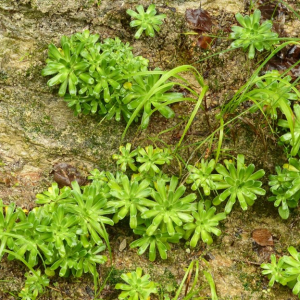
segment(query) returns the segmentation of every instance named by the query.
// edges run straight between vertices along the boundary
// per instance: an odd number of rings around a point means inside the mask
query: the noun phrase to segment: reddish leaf
[[[210,43],[211,45],[212,39],[210,37],[206,36],[200,36],[197,41],[197,45],[202,49],[205,49],[206,50],[210,48]]]
[[[186,12],[186,18],[188,22],[192,28],[197,29],[204,32],[204,31],[207,32],[211,30],[212,25],[212,21],[210,16],[208,12],[200,8],[198,9],[187,9]]]

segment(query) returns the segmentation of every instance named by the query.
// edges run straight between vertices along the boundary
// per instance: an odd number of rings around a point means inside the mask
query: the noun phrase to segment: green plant
[[[117,181],[111,180],[108,184],[111,190],[110,194],[114,198],[108,201],[107,206],[117,210],[113,218],[115,223],[127,216],[128,212],[130,215],[130,228],[137,228],[137,216],[138,212],[142,213],[146,211],[151,207],[155,206],[155,202],[148,199],[148,198],[152,192],[152,188],[149,187],[150,181],[144,180],[140,183],[137,181],[130,181],[126,175],[122,175],[119,184]]]
[[[31,224],[25,220],[20,222],[17,222],[17,220],[21,211],[21,209],[16,207],[15,203],[11,202],[8,206],[4,205],[2,199],[0,199],[0,242],[1,240],[0,249],[0,260],[2,259],[3,253],[7,245],[8,244],[12,245],[13,244],[12,235],[16,233],[17,231],[24,230],[28,229],[32,227],[32,224]]]
[[[42,76],[56,75],[48,81],[48,85],[52,86],[60,84],[59,96],[65,96],[65,100],[74,111],[75,115],[82,113],[86,114],[91,113],[93,114],[98,113],[104,115],[109,119],[114,117],[119,121],[122,114],[126,121],[131,117],[131,113],[122,101],[128,93],[128,88],[131,84],[133,75],[138,71],[147,71],[148,61],[141,57],[134,57],[131,51],[129,44],[123,44],[118,38],[112,39],[106,39],[102,44],[98,43],[99,35],[91,35],[86,29],[83,33],[76,33],[70,37],[62,36],[61,41],[62,51],[51,44],[49,46],[47,65],[42,71]]]
[[[148,219],[144,220],[140,220],[139,224],[133,231],[136,235],[141,235],[142,237],[136,240],[130,244],[130,248],[138,248],[138,255],[142,255],[149,248],[149,261],[155,261],[156,257],[156,253],[158,249],[159,254],[162,259],[167,259],[167,251],[170,250],[170,243],[178,243],[182,235],[176,232],[173,236],[170,236],[167,231],[163,231],[162,229],[158,228],[152,235],[148,235],[147,232],[148,227],[151,225],[151,220]]]
[[[223,180],[223,176],[219,174],[211,174],[215,168],[215,164],[216,164],[214,159],[211,159],[209,162],[203,159],[201,159],[201,163],[197,162],[195,166],[189,165],[188,166],[189,175],[186,181],[188,183],[193,183],[191,189],[195,191],[196,190],[200,187],[202,187],[205,195],[210,195],[211,190],[216,190],[215,181],[221,181]]]
[[[282,169],[278,166],[276,168],[277,175],[270,175],[269,178],[270,179],[269,184],[271,186],[270,190],[275,195],[268,198],[269,201],[274,201],[274,206],[278,208],[279,215],[284,219],[288,218],[290,213],[289,208],[293,208],[297,207],[300,196],[300,161],[294,158],[290,158],[289,163],[284,165]]]
[[[116,284],[115,288],[123,290],[119,296],[118,299],[139,300],[147,300],[151,294],[157,294],[157,283],[150,281],[150,275],[148,274],[142,276],[142,270],[139,266],[134,272],[128,273],[124,273],[120,276],[127,284],[121,283]]]
[[[128,142],[124,148],[124,146],[120,146],[119,149],[121,153],[122,154],[115,154],[111,157],[116,160],[117,160],[117,165],[120,165],[123,172],[127,171],[126,170],[127,164],[133,172],[137,170],[137,168],[134,163],[135,163],[134,157],[138,154],[139,148],[136,149],[130,152],[131,148],[131,144],[129,143]]]
[[[156,187],[156,191],[153,191],[152,196],[157,204],[146,211],[142,213],[141,218],[146,219],[153,218],[152,224],[148,228],[146,232],[149,236],[153,235],[160,225],[164,232],[165,227],[169,235],[172,236],[175,234],[174,223],[180,227],[185,223],[192,222],[193,218],[191,212],[196,210],[196,206],[195,203],[191,203],[196,199],[196,195],[192,193],[184,197],[182,197],[185,192],[186,188],[185,186],[181,185],[177,188],[178,182],[178,177],[172,176],[169,186],[166,186],[166,182],[162,179],[158,179]]]
[[[270,115],[272,119],[277,119],[277,111],[278,107],[284,114],[290,114],[290,100],[297,100],[300,94],[296,88],[290,83],[291,79],[291,76],[286,76],[282,79],[280,74],[277,70],[273,70],[260,77],[256,77],[255,81],[257,88],[254,88],[251,92],[246,93],[244,97],[251,100],[255,102],[253,106],[250,110],[250,112],[254,112],[259,109]]]
[[[230,34],[230,38],[236,40],[231,43],[231,47],[236,48],[243,48],[244,52],[249,46],[248,58],[253,59],[255,55],[255,49],[258,51],[271,50],[272,45],[278,43],[278,34],[271,31],[272,25],[272,21],[268,20],[260,25],[261,11],[256,9],[252,15],[243,17],[240,13],[236,14],[236,19],[242,27],[238,26],[232,26],[232,33]]]
[[[26,279],[25,283],[25,287],[23,288],[19,294],[19,297],[22,297],[22,300],[35,300],[38,296],[39,294],[43,294],[45,287],[49,286],[49,280],[47,276],[45,275],[41,275],[41,271],[36,269],[35,273],[31,272],[26,272],[25,275]]]
[[[207,200],[208,201],[200,201],[198,204],[198,212],[192,212],[193,218],[194,216],[195,221],[184,225],[183,228],[186,232],[183,238],[188,239],[193,233],[193,235],[190,241],[190,246],[195,248],[201,236],[202,241],[208,245],[212,244],[213,240],[210,233],[212,233],[218,236],[221,234],[221,231],[217,228],[219,221],[223,220],[227,217],[225,213],[220,213],[215,216],[216,208],[211,206],[211,201]]]
[[[141,123],[141,128],[143,129],[147,128],[149,123],[150,117],[153,112],[153,107],[159,111],[165,118],[173,118],[175,115],[174,111],[166,104],[168,104],[178,100],[182,100],[183,96],[182,93],[169,92],[175,84],[171,82],[167,82],[163,89],[159,89],[148,98],[144,105]],[[127,108],[131,111],[136,109],[142,101],[142,100],[146,98],[149,92],[159,81],[161,78],[161,74],[148,74],[150,75],[138,76],[134,76],[134,80],[127,97],[124,98],[123,102],[127,104]],[[155,69],[154,71],[159,71],[159,69]]]
[[[238,199],[243,210],[246,210],[248,205],[252,206],[257,197],[256,195],[265,195],[266,191],[261,188],[262,182],[257,180],[258,179],[264,176],[265,172],[262,169],[254,173],[255,166],[251,164],[247,167],[245,166],[244,161],[244,155],[239,154],[237,157],[237,166],[235,167],[233,163],[226,160],[224,161],[225,165],[217,164],[216,171],[220,174],[224,176],[224,180],[220,182],[216,182],[216,189],[226,189],[220,194],[214,198],[213,203],[214,205],[218,205],[229,197],[229,199],[225,207],[225,213],[228,214],[231,212],[232,208],[236,201],[236,197]]]
[[[134,37],[137,39],[140,38],[141,34],[145,31],[146,36],[154,37],[155,35],[155,31],[159,32],[160,30],[160,25],[162,24],[162,20],[167,17],[166,16],[165,14],[157,15],[156,14],[155,4],[150,4],[146,11],[146,13],[142,5],[140,5],[136,6],[136,10],[139,12],[137,13],[129,8],[126,12],[134,19],[137,19],[130,22],[130,26],[133,27],[139,27],[138,31],[136,32]]]
[[[294,156],[298,154],[300,146],[300,105],[296,103],[293,107],[295,116],[294,117],[294,125],[293,136],[291,132],[288,132],[284,134],[280,137],[280,140],[286,143],[289,143],[292,147],[291,151],[291,155]],[[280,126],[284,128],[289,128],[289,123],[285,120],[280,119],[278,122],[278,126]]]
[[[288,285],[292,290],[294,294],[300,296],[300,253],[292,246],[287,249],[291,256],[284,256],[279,258],[278,262],[276,262],[276,257],[273,253],[271,256],[271,263],[263,263],[260,267],[265,270],[261,271],[263,275],[267,275],[270,280],[269,282],[269,286],[273,286],[275,282],[277,282],[283,285]]]
[[[173,157],[170,152],[170,150],[166,148],[162,149],[158,148],[158,147],[154,149],[152,145],[151,145],[144,148],[139,148],[137,156],[136,161],[142,164],[137,170],[141,173],[147,173],[151,176],[154,176],[155,174],[160,172],[160,170],[157,165],[170,164],[170,162],[173,158]]]
[[[180,284],[179,288],[177,289],[175,297],[171,300],[176,300],[180,299],[184,300],[197,299],[203,299],[203,297],[199,297],[200,293],[202,289],[202,286],[198,287],[197,288],[197,284],[199,279],[199,261],[197,260],[193,260],[189,265],[187,269],[186,270],[184,277]],[[211,299],[214,300],[218,300],[217,294],[216,291],[216,287],[212,276],[210,272],[204,270],[203,273],[210,287],[211,293]],[[185,285],[185,291],[184,295],[181,295],[183,289],[184,283]],[[204,258],[200,258],[200,259],[208,265],[208,264]],[[195,279],[191,280],[191,277],[194,272],[194,278]],[[191,287],[189,289],[189,287],[190,282],[191,283]],[[170,298],[166,298],[166,300],[170,300]]]

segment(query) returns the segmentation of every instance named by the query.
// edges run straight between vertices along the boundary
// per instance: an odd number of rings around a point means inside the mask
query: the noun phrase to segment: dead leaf
[[[253,229],[252,236],[253,240],[259,245],[262,246],[273,246],[274,244],[272,235],[268,229],[255,229],[254,231]]]
[[[77,181],[80,186],[86,184],[86,178],[82,176],[80,172],[74,167],[66,163],[59,163],[55,165],[54,166],[53,170],[50,174],[54,174],[53,178],[56,183],[57,181],[59,188],[66,186],[72,187],[71,186],[71,182],[73,181]]]
[[[210,31],[212,26],[212,22],[211,17],[207,11],[200,8],[198,9],[187,9],[186,12],[186,17],[187,21],[190,25],[193,28],[203,32],[208,32]]]

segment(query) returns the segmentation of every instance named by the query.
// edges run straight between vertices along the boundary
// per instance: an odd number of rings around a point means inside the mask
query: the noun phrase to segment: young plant
[[[130,26],[133,27],[139,27],[138,31],[136,32],[134,36],[136,39],[140,38],[141,34],[145,31],[146,36],[154,37],[155,35],[155,31],[158,32],[160,31],[160,25],[162,24],[162,20],[167,17],[166,16],[165,14],[157,15],[156,14],[155,4],[150,4],[145,13],[143,6],[141,5],[136,6],[136,11],[137,9],[138,13],[130,9],[126,11],[133,19],[137,19],[130,22]]]
[[[43,274],[41,277],[41,271],[36,269],[35,273],[31,272],[29,272],[25,273],[26,280],[25,282],[25,286],[21,291],[19,294],[19,297],[22,297],[22,300],[35,300],[38,296],[39,295],[43,294],[45,287],[49,286],[49,280],[47,276]]]
[[[213,240],[211,234],[212,233],[218,236],[222,233],[217,227],[220,221],[226,219],[226,213],[220,213],[215,216],[216,208],[211,206],[211,201],[207,200],[208,201],[199,201],[198,206],[198,212],[192,212],[193,217],[195,218],[195,222],[188,223],[183,226],[183,229],[186,230],[186,235],[185,233],[184,238],[188,240],[193,233],[193,235],[190,241],[190,246],[194,248],[197,244],[201,236],[202,241],[208,245],[212,244]]]
[[[278,208],[279,215],[284,219],[288,218],[290,213],[289,208],[293,208],[297,207],[300,196],[300,161],[294,158],[290,158],[289,163],[284,165],[282,170],[278,165],[276,168],[277,175],[270,175],[269,178],[270,179],[269,184],[271,186],[270,190],[275,195],[268,198],[269,201],[274,201],[274,206]]]
[[[300,253],[292,246],[287,249],[291,256],[284,256],[279,258],[278,262],[276,262],[276,257],[273,253],[271,256],[271,263],[263,263],[260,268],[264,269],[262,272],[263,275],[267,275],[270,280],[269,282],[269,286],[273,286],[275,282],[277,282],[283,285],[288,285],[292,290],[293,294],[297,295],[300,299]]]
[[[147,173],[151,176],[155,176],[155,174],[160,172],[160,168],[156,165],[170,164],[170,162],[173,158],[173,157],[170,152],[170,150],[166,148],[162,149],[158,148],[155,148],[151,145],[144,148],[140,148],[138,151],[138,154],[136,158],[136,161],[142,164],[137,170],[141,173]]]
[[[264,176],[265,172],[262,169],[254,173],[255,166],[251,164],[247,167],[245,166],[244,161],[244,155],[239,154],[237,157],[237,166],[235,167],[233,163],[226,160],[224,161],[225,165],[217,164],[216,171],[223,176],[224,176],[224,180],[219,183],[216,183],[216,189],[226,189],[213,200],[213,205],[218,205],[229,197],[229,199],[225,207],[225,213],[228,214],[231,212],[232,208],[236,201],[238,199],[243,210],[246,210],[248,206],[252,206],[257,197],[256,195],[265,195],[266,191],[261,188],[262,182],[257,180]]]
[[[278,43],[278,34],[271,31],[272,25],[272,21],[268,20],[260,25],[261,14],[260,10],[255,10],[253,15],[243,17],[240,13],[236,14],[236,19],[242,27],[238,26],[232,26],[232,33],[230,34],[230,38],[236,40],[231,43],[231,47],[236,48],[242,48],[245,52],[249,46],[248,59],[253,59],[255,55],[255,49],[260,52],[264,50],[271,50],[271,48],[274,44]]]
[[[137,227],[137,218],[138,212],[143,213],[156,204],[154,201],[148,199],[152,192],[152,188],[149,187],[150,181],[144,180],[140,183],[137,181],[130,181],[126,175],[121,176],[121,181],[119,184],[117,181],[111,180],[108,184],[111,190],[110,194],[114,198],[108,201],[107,206],[117,210],[112,220],[116,223],[121,220],[129,214],[130,216],[130,227],[134,229]]]
[[[131,144],[129,143],[127,143],[125,147],[120,145],[119,150],[122,153],[120,154],[115,154],[111,157],[116,160],[117,160],[117,165],[120,165],[123,172],[125,172],[128,165],[132,171],[137,171],[137,167],[135,165],[135,161],[134,157],[138,154],[139,148],[135,149],[136,150],[131,151]]]
[[[115,213],[115,208],[106,208],[107,200],[103,195],[97,193],[97,187],[93,184],[85,187],[82,192],[80,187],[75,180],[72,184],[73,191],[72,189],[71,193],[73,197],[68,203],[64,204],[64,210],[69,213],[77,216],[77,222],[80,229],[78,233],[80,232],[81,236],[81,241],[86,248],[89,244],[86,238],[89,234],[91,236],[93,241],[97,244],[102,244],[102,238],[107,239],[107,234],[103,224],[113,225],[115,223],[109,218],[103,215]]]
[[[211,174],[215,167],[215,160],[213,159],[209,161],[209,162],[203,159],[201,159],[201,164],[199,161],[195,166],[189,165],[187,166],[188,170],[190,173],[188,177],[186,182],[189,183],[193,183],[191,189],[195,191],[196,190],[200,187],[202,187],[205,195],[210,195],[211,190],[215,190],[216,188],[215,181],[219,181],[218,182],[223,180],[223,176],[219,174]]]
[[[171,237],[175,235],[174,223],[180,227],[185,223],[192,222],[193,218],[191,212],[196,210],[196,206],[195,203],[191,203],[197,198],[194,192],[184,197],[181,197],[184,195],[186,188],[185,186],[181,185],[177,188],[178,182],[178,177],[172,176],[169,186],[168,187],[163,179],[159,179],[157,182],[156,191],[152,191],[152,196],[157,204],[146,211],[142,213],[141,218],[146,219],[153,218],[152,224],[148,228],[146,232],[149,236],[153,235],[161,225],[162,230],[166,229],[166,230]]]
[[[167,251],[170,250],[170,243],[178,243],[182,235],[180,233],[176,233],[172,236],[169,235],[168,232],[164,231],[159,228],[150,236],[146,233],[148,228],[151,224],[151,220],[147,219],[140,222],[140,224],[133,231],[134,233],[143,236],[130,244],[130,248],[138,248],[138,255],[142,255],[149,248],[149,261],[155,261],[156,257],[157,249],[159,254],[162,259],[167,259]]]
[[[121,278],[127,283],[120,283],[116,284],[115,288],[123,290],[117,299],[138,300],[146,300],[150,299],[150,294],[157,294],[157,283],[150,281],[150,275],[148,274],[142,276],[142,270],[139,266],[134,272],[128,273],[122,273]]]

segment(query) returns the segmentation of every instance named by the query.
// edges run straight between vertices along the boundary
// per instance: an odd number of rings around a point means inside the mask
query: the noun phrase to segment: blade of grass
[[[197,102],[193,111],[191,114],[191,115],[187,124],[184,129],[183,133],[180,139],[180,140],[176,146],[174,152],[176,152],[180,146],[182,142],[184,137],[189,129],[200,107],[203,99],[204,98],[206,93],[208,89],[208,86],[204,85],[206,86],[203,86],[202,90]]]

